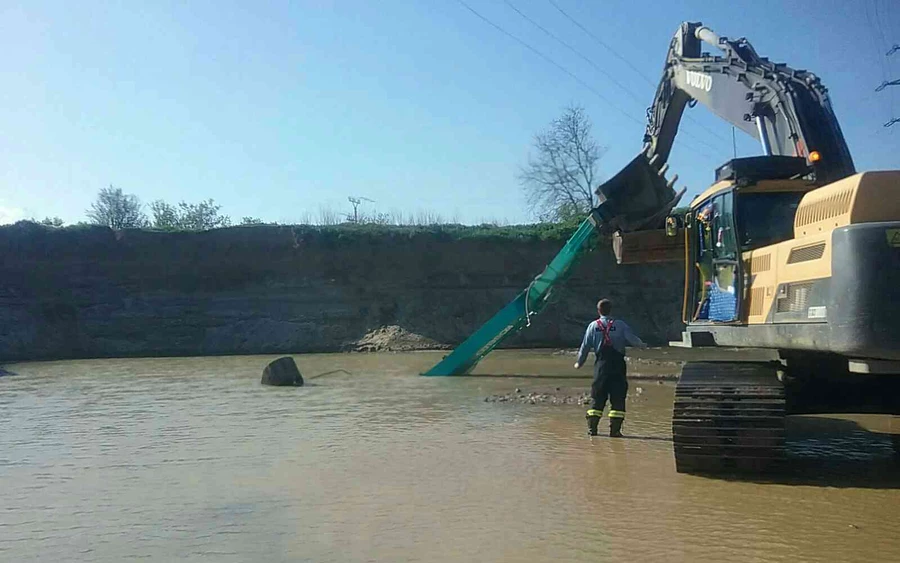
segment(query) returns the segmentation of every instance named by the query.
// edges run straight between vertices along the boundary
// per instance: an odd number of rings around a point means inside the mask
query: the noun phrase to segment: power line
[[[640,105],[642,103],[638,96],[625,86],[620,83],[612,76],[589,58],[554,34],[525,14],[508,0],[504,0],[504,3],[517,13],[524,19],[553,39],[571,51],[589,64],[596,70],[607,77],[613,83],[621,89]]]
[[[900,45],[894,44],[886,53],[887,66],[892,73],[894,69],[893,60],[888,58],[900,49]],[[885,25],[889,30],[891,25],[890,8],[891,4],[886,2],[884,9],[884,19],[883,21],[888,23],[883,25],[882,30],[883,36],[888,33],[883,31]],[[895,114],[896,100],[896,90],[891,90],[889,97],[890,97],[890,105],[892,119]],[[890,45],[890,40],[886,37],[884,37],[884,45]],[[882,23],[881,17],[879,18],[880,26]],[[895,40],[895,37],[890,38]]]
[[[639,103],[641,102],[635,93],[614,79],[603,69],[589,58],[554,34],[526,15],[508,0],[503,2],[527,21],[583,59],[588,62],[591,66],[611,79],[611,81],[627,93],[632,98]],[[688,131],[684,131],[685,134],[700,143],[714,150],[719,150],[719,148],[693,135]],[[713,131],[706,129],[712,134],[718,136],[723,140],[726,140]],[[689,119],[691,119],[689,115],[685,115]]]
[[[885,52],[886,47],[890,44],[885,35],[882,20],[882,14],[879,8],[879,4],[878,0],[872,0],[871,4],[874,12],[874,23],[872,17],[869,12],[869,1],[864,6],[867,20],[871,31],[870,38],[876,48],[881,68],[883,81],[879,86],[875,88],[875,92],[881,92],[888,86],[900,85],[900,80],[889,80],[888,75],[888,71],[891,66],[891,62],[889,58],[894,51],[891,49]],[[885,105],[891,118],[883,127],[889,127],[896,123],[894,116],[895,114],[895,93],[893,89],[885,99]],[[880,56],[883,51],[885,56]]]
[[[585,33],[594,39],[598,43],[609,51],[640,76],[651,86],[657,85],[647,76],[630,62],[626,59],[593,33],[583,26],[556,4],[555,0],[548,0],[551,5],[558,10],[561,14],[578,27]]]
[[[732,135],[733,155],[733,156],[736,160],[737,157],[736,150],[736,148],[735,127],[733,125],[731,129]]]
[[[870,3],[867,1],[864,5],[865,14],[871,33],[868,34],[870,40],[875,48],[876,52],[879,53],[878,61],[882,71],[882,76],[883,80],[887,81],[887,69],[884,61],[880,55],[883,48],[883,44],[879,42],[876,36],[876,27],[871,16],[869,11]]]
[[[568,75],[581,85],[590,91],[617,111],[630,120],[640,125],[644,125],[644,123],[634,117],[624,110],[619,107],[605,96],[567,69],[530,45],[493,22],[475,10],[463,0],[456,0],[473,14],[483,21],[508,37],[514,40],[545,61]]]
[[[879,34],[881,38],[881,46],[887,45],[889,44],[884,32],[882,16],[880,12],[878,0],[873,0],[874,6],[875,16]]]
[[[649,77],[639,70],[623,56],[612,48],[565,11],[553,0],[548,0],[549,3],[567,19],[622,61],[633,70],[651,86],[656,86]],[[703,124],[697,121],[689,114],[685,114],[685,118],[695,125],[705,130],[709,133],[723,141],[728,141],[725,137]],[[687,132],[686,133],[690,136],[712,148],[718,148],[712,146]],[[504,0],[508,5],[508,1]]]
[[[646,127],[646,122],[636,118],[615,104],[576,75],[551,59],[533,47],[485,17],[462,0],[457,1],[478,17],[505,35],[513,39],[543,59],[564,72],[630,120],[641,125]],[[684,131],[685,135],[692,138],[714,150],[718,150],[718,148],[700,139],[693,135],[688,131]],[[715,157],[708,153],[695,147],[695,151],[713,161],[717,161]]]
[[[646,126],[646,123],[636,118],[632,115],[615,104],[605,96],[576,75],[552,59],[521,39],[507,31],[503,28],[487,18],[473,8],[463,0],[457,0],[460,4],[477,17],[506,36],[512,39],[530,51],[569,76],[628,119],[642,126]],[[712,161],[716,161],[716,158],[704,151],[695,149],[695,152],[706,157]],[[714,149],[718,150],[715,146],[707,145]]]

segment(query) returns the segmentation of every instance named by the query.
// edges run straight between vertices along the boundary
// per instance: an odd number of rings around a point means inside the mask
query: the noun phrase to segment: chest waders
[[[596,322],[596,326],[602,335],[602,342],[596,353],[594,368],[594,377],[591,388],[592,408],[587,411],[588,431],[591,436],[597,435],[597,429],[608,399],[611,407],[608,415],[610,422],[610,437],[622,437],[621,430],[625,415],[625,402],[628,386],[626,375],[625,356],[613,347],[610,334],[615,321],[611,320],[605,326],[599,318]]]

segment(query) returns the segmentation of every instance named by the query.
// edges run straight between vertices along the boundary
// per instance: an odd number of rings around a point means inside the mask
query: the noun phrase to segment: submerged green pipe
[[[540,312],[545,306],[554,286],[564,280],[584,249],[595,229],[591,218],[584,220],[565,245],[547,266],[541,275],[534,279],[528,287],[470,336],[439,363],[423,374],[427,376],[440,376],[461,375],[469,373],[480,361],[506,338],[516,333],[530,323],[530,317]]]

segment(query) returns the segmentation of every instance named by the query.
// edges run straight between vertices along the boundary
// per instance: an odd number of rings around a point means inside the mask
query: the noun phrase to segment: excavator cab
[[[693,201],[684,223],[685,267],[686,289],[684,298],[683,321],[687,324],[722,323],[746,323],[748,274],[745,253],[793,238],[794,218],[802,197],[817,185],[804,178],[810,172],[803,158],[767,156],[732,160],[717,170],[717,182]],[[670,228],[666,235],[673,236]]]

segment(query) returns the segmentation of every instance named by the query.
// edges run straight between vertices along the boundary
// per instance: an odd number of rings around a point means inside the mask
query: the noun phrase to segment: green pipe
[[[595,229],[594,224],[590,218],[584,220],[562,249],[546,267],[542,274],[535,278],[528,287],[484,324],[440,362],[423,374],[427,376],[446,376],[467,374],[489,353],[504,340],[530,324],[530,317],[538,313],[544,308],[555,285],[565,280],[572,267],[580,256]]]

